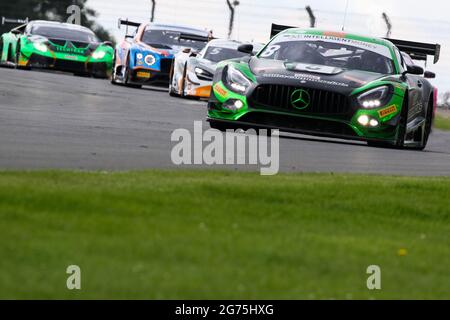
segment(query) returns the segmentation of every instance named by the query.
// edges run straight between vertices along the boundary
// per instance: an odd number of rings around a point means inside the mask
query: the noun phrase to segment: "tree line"
[[[67,8],[72,5],[76,5],[80,7],[81,11],[81,24],[93,30],[102,41],[112,41],[113,39],[112,35],[105,29],[96,23],[96,19],[98,15],[96,11],[86,6],[87,0],[15,0],[14,2],[2,1],[0,4],[0,18],[3,17],[14,19],[18,19],[41,20],[66,21],[69,16],[67,12]],[[2,34],[9,31],[12,27],[11,25],[0,25],[0,34]]]

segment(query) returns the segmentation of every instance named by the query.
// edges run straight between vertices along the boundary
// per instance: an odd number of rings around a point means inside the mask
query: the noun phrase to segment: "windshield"
[[[155,48],[160,49],[172,49],[172,46],[180,46],[200,50],[204,48],[207,43],[207,37],[204,41],[181,39],[180,38],[181,33],[176,31],[156,30],[145,30],[141,41]]]
[[[42,36],[47,38],[51,38],[65,40],[81,42],[86,42],[90,43],[95,42],[99,42],[99,41],[95,34],[89,31],[78,30],[73,28],[68,28],[52,26],[37,25],[32,27],[31,34],[36,35]]]
[[[353,70],[359,70],[384,74],[395,74],[395,69],[394,64],[388,47],[381,45],[360,41],[336,37],[320,36],[301,34],[284,34],[274,39],[259,55],[260,58],[279,60],[298,63],[322,65]]]
[[[233,49],[220,47],[215,47],[209,46],[204,55],[204,59],[217,63],[222,61],[236,58],[240,58],[248,55],[248,54],[237,51],[237,49]]]

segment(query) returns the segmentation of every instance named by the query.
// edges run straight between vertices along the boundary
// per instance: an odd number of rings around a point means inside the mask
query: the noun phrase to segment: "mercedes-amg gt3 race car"
[[[144,85],[169,86],[169,77],[174,59],[174,55],[184,49],[188,49],[200,51],[205,47],[211,36],[208,31],[186,27],[170,25],[164,25],[149,23],[138,23],[120,19],[118,24],[127,26],[126,38],[116,47],[112,81],[113,84],[123,84],[138,87]],[[137,28],[133,35],[128,35],[128,26]]]
[[[216,39],[210,41],[206,47],[199,53],[188,50],[183,50],[175,56],[173,72],[171,76],[169,92],[172,96],[204,98],[209,98],[211,93],[211,86],[218,63],[225,60],[240,58],[249,54],[238,51],[239,46],[243,44],[237,41]],[[262,45],[254,45],[254,52],[262,48]]]
[[[273,31],[276,35],[265,48],[253,57],[245,57],[238,60],[220,63],[214,77],[212,93],[208,105],[208,117],[211,127],[221,130],[241,128],[271,129],[313,135],[367,141],[369,145],[407,147],[421,150],[425,148],[431,131],[437,94],[435,88],[424,78],[434,78],[433,74],[405,59],[408,55],[417,59],[426,59],[427,55],[434,55],[434,64],[439,61],[440,46],[396,40],[388,40],[343,33],[321,31],[314,29],[305,30],[273,25]],[[252,46],[240,46],[240,51],[252,53]]]
[[[21,69],[40,68],[50,69],[69,72],[82,75],[91,75],[96,77],[105,78],[109,77],[112,67],[113,51],[112,44],[108,42],[101,42],[94,33],[89,29],[78,25],[49,21],[31,21],[20,25],[9,32],[1,36],[0,44],[1,62]],[[20,23],[20,19],[15,21],[8,19],[7,22],[12,23]]]

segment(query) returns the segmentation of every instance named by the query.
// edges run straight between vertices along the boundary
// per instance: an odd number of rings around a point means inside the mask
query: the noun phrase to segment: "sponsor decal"
[[[140,71],[138,71],[136,75],[138,76],[136,77],[143,78],[150,78],[151,76],[152,75],[148,72]]]
[[[77,56],[69,55],[65,55],[64,58],[67,59],[73,60],[77,60]]]
[[[54,51],[61,53],[67,53],[80,54],[84,54],[86,50],[86,48],[73,48],[64,46],[60,46],[52,44],[53,48],[54,46]]]
[[[324,32],[323,35],[325,36],[332,37],[345,38],[347,34],[344,32]]]
[[[391,53],[388,47],[384,45],[358,40],[346,38],[341,36],[325,35],[299,34],[287,33],[279,36],[272,42],[272,46],[276,46],[277,43],[280,43],[294,41],[324,41],[339,44],[347,45],[366,50],[382,55],[390,59],[392,59]]]
[[[218,82],[214,87],[215,92],[220,96],[222,97],[226,97],[227,95],[227,91],[222,88]]]
[[[392,114],[396,113],[398,109],[397,109],[396,105],[392,105],[392,106],[385,108],[379,111],[378,112],[380,117],[383,118]]]
[[[152,55],[147,55],[144,59],[145,63],[150,66],[154,65],[156,62],[156,58]]]

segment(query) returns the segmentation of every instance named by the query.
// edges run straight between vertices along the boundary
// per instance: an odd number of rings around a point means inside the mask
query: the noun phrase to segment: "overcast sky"
[[[377,36],[385,36],[386,26],[381,17],[384,11],[391,17],[393,26],[392,37],[423,42],[440,43],[443,47],[440,62],[434,66],[429,60],[428,69],[437,73],[438,77],[435,82],[441,91],[450,90],[450,50],[446,50],[450,45],[450,22],[449,17],[450,3],[442,0],[376,0],[349,0],[348,13],[346,21],[346,30]],[[312,1],[292,0],[240,0],[241,4],[237,9],[233,38],[246,41],[252,40],[266,42],[269,36],[271,22],[302,27],[307,27],[309,22],[305,7],[310,4],[317,17],[317,27],[332,30],[341,30],[344,20],[344,16],[347,0],[316,0]],[[156,0],[156,22],[167,23],[186,24],[214,30],[215,37],[226,37],[228,28],[229,11],[225,0]],[[132,19],[142,22],[149,20],[151,13],[151,0],[89,0],[88,5],[99,12],[99,23],[112,32],[119,40],[123,35],[123,31],[117,29],[117,21],[119,17]]]

